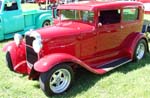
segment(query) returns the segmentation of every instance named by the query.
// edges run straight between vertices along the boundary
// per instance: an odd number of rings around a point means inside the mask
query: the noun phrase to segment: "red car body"
[[[71,63],[72,70],[80,66],[94,73],[99,74],[103,74],[121,65],[131,61],[134,59],[134,54],[138,43],[142,39],[145,43],[146,47],[148,47],[147,42],[145,35],[141,32],[143,21],[143,16],[144,12],[143,5],[138,2],[106,2],[89,1],[85,2],[82,2],[63,5],[58,6],[60,13],[64,10],[86,11],[90,11],[92,17],[93,14],[92,21],[87,20],[86,22],[80,19],[76,20],[61,20],[56,24],[52,26],[43,28],[26,33],[25,38],[21,40],[19,46],[13,41],[8,44],[2,49],[8,53],[6,55],[8,63],[10,69],[16,72],[24,74],[29,74],[29,79],[34,79],[39,77],[41,73],[44,73],[52,69],[59,64],[66,63]],[[41,37],[41,41],[42,47],[37,54],[33,48],[33,45],[36,35]],[[123,11],[127,9],[131,13],[137,9],[138,13],[136,18],[132,20],[132,18],[124,19],[124,13],[129,13],[127,12]],[[110,14],[103,18],[107,18],[106,21],[111,20],[116,20],[112,18],[117,17],[117,22],[106,23],[102,17],[104,13]],[[116,12],[120,14],[119,16],[113,16],[112,12]],[[147,51],[148,48],[143,48]],[[61,17],[61,14],[58,15]]]

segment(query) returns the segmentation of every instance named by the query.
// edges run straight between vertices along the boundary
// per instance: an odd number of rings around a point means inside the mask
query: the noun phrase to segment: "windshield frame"
[[[80,22],[83,22],[88,24],[95,24],[95,12],[94,11],[90,11],[90,10],[76,10],[76,9],[59,9],[57,13],[58,13],[58,19],[59,19],[59,22],[63,22],[63,21],[80,21]],[[72,10],[72,11],[77,11],[77,14],[79,14],[76,16],[81,15],[81,12],[88,12],[88,13],[92,13],[93,14],[92,18],[91,18],[92,20],[86,20],[86,21],[84,21],[83,16],[82,16],[82,18],[80,17],[81,19],[79,19],[79,17],[77,19],[62,19],[62,16],[61,16],[63,10],[65,11],[68,10],[68,11],[71,11]],[[83,14],[82,15],[83,15]],[[89,18],[89,17],[88,17]]]

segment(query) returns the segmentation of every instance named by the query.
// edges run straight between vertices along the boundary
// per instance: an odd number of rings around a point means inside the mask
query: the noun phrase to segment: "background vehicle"
[[[31,3],[36,3],[36,0],[26,0],[26,2]]]
[[[150,16],[150,0],[136,0],[142,2],[144,5],[144,10],[145,14]],[[143,33],[146,32],[147,32],[148,36],[150,32],[150,21],[149,21],[145,19],[142,31]],[[150,39],[150,36],[147,37]]]
[[[50,25],[53,20],[53,17],[52,10],[32,10],[22,11],[20,0],[4,0],[0,1],[0,24],[1,28],[0,33],[0,40],[2,40],[12,38],[15,33],[25,34],[23,33],[31,29],[35,29],[40,28],[44,26]]]
[[[135,1],[139,1],[143,3],[145,8],[144,9],[144,10],[146,14],[150,14],[150,0],[137,0]]]
[[[82,2],[60,5],[58,6],[59,14],[59,22],[55,25],[43,28],[36,30],[26,32],[24,40],[19,34],[14,35],[14,40],[6,45],[3,49],[6,53],[6,57],[8,64],[9,69],[15,72],[23,74],[28,74],[30,79],[39,79],[41,88],[44,92],[48,96],[52,94],[59,94],[65,92],[71,85],[73,81],[74,77],[74,70],[79,67],[82,67],[96,74],[103,74],[111,70],[129,62],[134,61],[138,61],[142,59],[148,51],[148,44],[145,35],[141,33],[143,22],[143,7],[142,3],[138,2],[105,2],[91,1]]]

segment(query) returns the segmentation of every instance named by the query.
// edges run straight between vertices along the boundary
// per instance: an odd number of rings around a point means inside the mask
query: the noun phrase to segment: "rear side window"
[[[100,11],[99,22],[101,22],[103,25],[108,24],[112,24],[119,23],[121,18],[120,10],[116,9],[118,10],[108,10]]]
[[[138,20],[139,17],[138,16],[139,11],[138,8],[126,8],[128,9],[123,9],[123,21],[133,21]]]

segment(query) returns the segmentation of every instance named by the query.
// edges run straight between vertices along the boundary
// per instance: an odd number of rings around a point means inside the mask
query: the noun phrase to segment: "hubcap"
[[[49,82],[51,90],[55,93],[60,93],[65,91],[68,87],[71,81],[71,77],[70,72],[66,69],[60,69],[56,71],[52,74],[52,75],[50,79],[50,84]]]
[[[137,59],[139,60],[143,58],[145,51],[145,47],[143,43],[141,43],[137,46],[136,55]]]
[[[45,22],[44,24],[44,28],[45,27],[50,25],[49,22]]]

